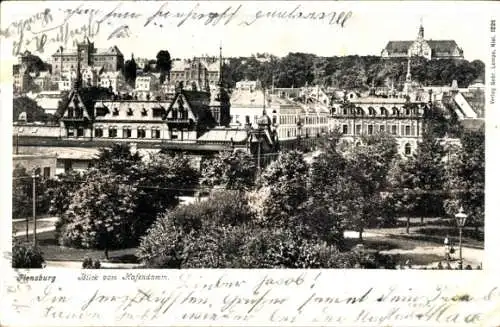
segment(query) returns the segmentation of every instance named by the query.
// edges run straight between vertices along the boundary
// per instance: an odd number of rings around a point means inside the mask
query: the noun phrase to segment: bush
[[[180,206],[158,219],[141,240],[138,252],[138,258],[149,267],[164,268],[224,267],[230,261],[227,257],[232,250],[230,245],[244,239],[245,224],[252,220],[252,215],[248,206],[246,198],[243,192],[235,191],[222,191],[211,194],[207,200]]]
[[[91,258],[85,257],[82,263],[82,269],[99,269],[101,268],[101,264],[99,260],[96,259],[95,261]]]
[[[319,242],[302,238],[293,231],[284,229],[275,230],[267,229],[260,229],[253,232],[247,239],[246,243],[243,247],[241,257],[243,262],[241,268],[351,268],[355,266],[356,260],[352,253],[347,252],[343,253],[338,250],[335,246],[329,245],[325,242]]]
[[[43,254],[40,248],[32,245],[18,244],[13,246],[12,253],[12,268],[42,268],[45,261],[43,257]]]

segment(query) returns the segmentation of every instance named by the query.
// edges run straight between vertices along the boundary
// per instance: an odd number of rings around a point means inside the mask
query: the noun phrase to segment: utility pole
[[[36,172],[36,168],[33,168],[32,176],[33,186],[33,199],[32,204],[33,222],[34,226],[33,227],[33,241],[35,247],[37,242],[36,237],[36,179],[37,177]]]
[[[16,131],[16,155],[20,154],[19,153],[19,126]]]

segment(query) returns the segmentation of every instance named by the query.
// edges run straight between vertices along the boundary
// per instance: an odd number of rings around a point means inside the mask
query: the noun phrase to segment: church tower
[[[230,113],[230,97],[227,91],[224,86],[223,73],[223,67],[222,46],[220,46],[219,65],[219,80],[217,84],[218,87],[216,92],[214,105],[211,108],[212,114],[216,121],[219,126],[228,126],[231,120]]]
[[[418,34],[418,38],[419,40],[423,40],[424,38],[424,29],[422,19],[420,21],[420,26]]]

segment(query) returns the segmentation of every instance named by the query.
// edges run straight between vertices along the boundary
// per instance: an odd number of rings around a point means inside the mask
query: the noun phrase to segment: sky
[[[116,45],[128,60],[133,52],[135,57],[154,58],[159,50],[167,49],[173,58],[187,58],[204,54],[218,55],[221,43],[224,56],[248,56],[252,54],[265,52],[284,57],[289,52],[307,52],[322,56],[363,55],[379,55],[389,40],[415,40],[421,21],[425,29],[425,38],[455,40],[462,49],[467,60],[487,60],[489,23],[492,10],[487,8],[492,4],[479,2],[467,3],[447,1],[442,3],[426,2],[352,2],[244,1],[199,1],[141,2],[137,1],[117,2],[101,2],[97,1],[81,2],[46,1],[42,2],[12,2],[2,3],[1,20],[2,44],[16,41],[12,45],[19,51],[29,50],[46,59],[59,47],[72,48],[74,40],[82,40],[88,25],[92,31],[91,39],[97,47],[105,48]],[[266,17],[268,12],[286,13],[283,18]],[[316,19],[297,18],[299,11],[305,16],[313,12]],[[61,29],[65,31],[67,25],[69,37],[59,37]],[[209,19],[209,13],[219,13],[218,18],[213,14]],[[18,42],[22,34],[21,47]],[[160,11],[164,15],[154,15]]]

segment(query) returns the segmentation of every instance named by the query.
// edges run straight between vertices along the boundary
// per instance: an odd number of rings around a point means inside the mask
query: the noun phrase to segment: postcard
[[[0,323],[6,326],[500,326],[500,296],[497,225],[499,116],[497,94],[497,25],[500,6],[495,2],[368,1],[19,1],[2,3],[0,34],[2,153],[2,233]]]

